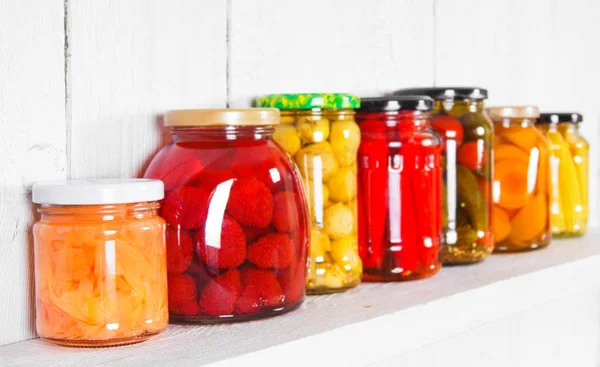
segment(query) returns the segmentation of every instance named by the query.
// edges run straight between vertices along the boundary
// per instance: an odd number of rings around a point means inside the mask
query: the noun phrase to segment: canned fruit
[[[305,146],[295,155],[295,160],[303,177],[313,180],[327,181],[334,174],[338,171],[339,165],[338,161],[335,158],[332,148],[328,142],[321,142]]]
[[[307,143],[314,143],[327,141],[329,137],[330,129],[330,124],[328,119],[322,119],[314,120],[308,117],[303,117],[298,120],[297,127],[298,132],[302,140]]]
[[[279,125],[276,129],[273,135],[274,141],[278,143],[287,153],[293,156],[300,150],[302,142],[295,127],[291,125]]]
[[[324,229],[331,239],[340,239],[349,235],[353,232],[354,224],[354,214],[351,209],[346,206],[342,203],[338,203],[332,205],[325,209],[324,214]]]
[[[356,203],[357,187],[356,183],[357,163],[356,155],[360,141],[360,130],[349,112],[324,111],[320,112],[285,111],[287,125],[277,127],[277,140],[292,157],[296,163],[303,178],[312,224],[309,249],[310,265],[307,280],[308,293],[327,293],[345,289],[357,285],[360,281],[362,269],[357,251],[356,228]],[[335,256],[331,246],[334,241],[341,241]],[[301,147],[296,150],[296,136],[301,140]],[[340,245],[348,245],[350,250]]]
[[[75,345],[79,342],[100,346],[113,340],[123,340],[157,333],[166,327],[168,322],[167,295],[167,265],[165,261],[164,222],[160,217],[134,220],[123,219],[115,221],[80,222],[63,220],[59,223],[39,222],[34,226],[35,239],[37,332],[43,338]],[[189,249],[186,241],[184,260],[177,256],[176,267],[182,266],[187,260]],[[184,302],[175,302],[175,307],[185,307]]]
[[[331,128],[330,143],[336,158],[340,166],[346,167],[354,165],[356,162],[356,157],[360,143],[360,130],[358,126],[354,121],[345,120],[343,121],[336,121],[332,123]]]
[[[207,165],[193,181],[177,183],[178,188],[165,194],[170,203],[162,208],[161,215],[169,217],[167,247],[184,250],[183,245],[172,243],[178,238],[192,238],[195,248],[191,258],[170,250],[178,257],[168,259],[179,272],[189,260],[189,265],[178,276],[186,276],[186,287],[191,289],[192,279],[195,295],[191,290],[186,293],[193,302],[180,302],[169,309],[171,318],[179,321],[211,323],[253,319],[278,314],[295,308],[303,299],[306,283],[306,270],[310,225],[302,181],[291,159],[273,141],[262,140],[250,142],[223,142],[211,146],[211,150],[220,150],[228,158],[214,161]],[[202,211],[205,220],[186,228],[179,224],[182,218],[182,208],[188,210],[190,217],[194,217],[196,211]],[[185,146],[201,160],[205,153],[206,143],[191,140]],[[201,195],[179,195],[183,191]],[[153,171],[148,171],[145,176],[152,177]]]

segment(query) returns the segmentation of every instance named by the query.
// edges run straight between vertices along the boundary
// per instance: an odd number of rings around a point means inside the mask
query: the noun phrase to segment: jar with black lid
[[[491,221],[493,163],[493,129],[491,121],[484,112],[484,102],[488,96],[487,90],[473,87],[433,87],[395,90],[394,95],[426,95],[434,99],[432,126],[443,139],[443,147],[442,220],[444,245],[442,251],[443,264],[466,264],[484,260],[493,250],[494,244]]]

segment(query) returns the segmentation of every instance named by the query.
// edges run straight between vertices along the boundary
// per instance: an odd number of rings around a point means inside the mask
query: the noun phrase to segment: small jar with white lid
[[[102,179],[38,183],[33,186],[33,202],[39,205],[40,220],[34,225],[36,327],[39,337],[58,344],[72,346],[100,347],[127,344],[143,341],[165,329],[168,323],[166,249],[164,241],[165,222],[158,214],[159,202],[165,195],[162,181],[143,179]]]

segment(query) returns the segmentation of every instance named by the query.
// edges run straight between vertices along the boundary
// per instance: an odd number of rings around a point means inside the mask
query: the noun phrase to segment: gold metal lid
[[[272,108],[246,108],[244,109],[204,109],[172,110],[166,112],[164,121],[166,127],[218,126],[266,126],[279,124],[280,120],[280,113],[278,109]]]
[[[489,107],[485,109],[486,112],[491,119],[518,118],[530,118],[535,119],[539,118],[540,114],[538,107],[534,106],[501,106],[497,107]]]

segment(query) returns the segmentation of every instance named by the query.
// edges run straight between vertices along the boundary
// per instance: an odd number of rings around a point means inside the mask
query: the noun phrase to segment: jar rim
[[[536,124],[541,124],[562,123],[569,123],[578,124],[583,121],[583,116],[579,113],[572,112],[570,113],[541,113],[540,116],[536,122]]]
[[[383,97],[361,98],[361,107],[356,111],[359,113],[379,112],[402,111],[432,111],[434,107],[434,100],[428,96],[420,95],[410,95],[408,96],[395,96]]]
[[[470,100],[481,101],[488,98],[488,91],[485,89],[477,87],[426,87],[424,88],[409,88],[396,90],[391,94],[396,95],[426,95],[436,100]]]
[[[158,201],[164,198],[164,185],[162,181],[153,179],[88,179],[86,180],[72,180],[41,182],[33,185],[32,190],[32,201],[37,204],[60,205],[98,205],[123,204]]]
[[[247,108],[233,109],[228,108],[224,109],[194,109],[170,110],[165,113],[164,122],[166,127],[189,127],[212,126],[266,126],[279,124],[280,120],[280,114],[278,109],[272,108]]]
[[[519,118],[529,119],[530,118],[537,119],[540,115],[538,107],[530,105],[526,105],[524,106],[503,106],[489,107],[485,109],[486,114],[492,119]]]

